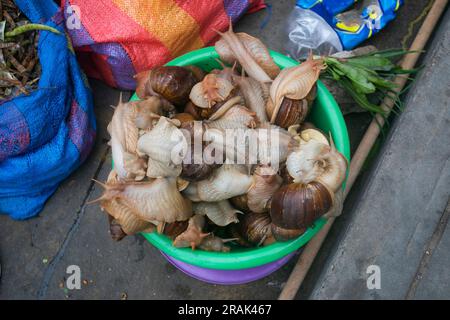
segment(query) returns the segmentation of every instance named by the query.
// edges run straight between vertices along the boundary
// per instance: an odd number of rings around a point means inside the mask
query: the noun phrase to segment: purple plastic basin
[[[203,268],[188,264],[173,258],[167,255],[161,251],[162,255],[173,265],[184,273],[196,279],[213,284],[230,285],[243,284],[258,280],[274,272],[287,263],[295,253],[292,253],[274,262],[253,268],[236,270],[220,270]]]

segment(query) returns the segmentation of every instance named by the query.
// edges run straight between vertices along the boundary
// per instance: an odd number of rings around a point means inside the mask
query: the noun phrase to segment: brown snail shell
[[[236,196],[229,199],[232,205],[238,209],[244,212],[250,212],[250,210],[247,204],[248,200],[247,199],[247,194],[243,194],[243,195]]]
[[[198,107],[191,101],[190,101],[185,105],[184,112],[189,114],[192,115],[195,120],[201,120],[202,118],[201,113],[204,109]]]
[[[311,226],[316,219],[328,212],[333,205],[333,193],[323,184],[316,181],[308,183],[293,183],[283,186],[275,192],[272,198],[270,211],[270,215],[273,223],[278,226],[285,229],[303,229]]]
[[[284,98],[278,111],[276,115],[271,114],[270,116],[272,120],[271,122],[283,128],[287,128],[293,125],[302,123],[308,115],[310,109],[308,103],[306,99],[296,100]]]
[[[174,239],[181,234],[187,229],[188,225],[188,221],[184,221],[179,221],[171,223],[165,223],[162,229],[162,233],[172,239]]]
[[[313,60],[312,54],[306,61],[296,66],[283,69],[273,82],[270,88],[270,96],[274,106],[274,114],[272,115],[271,122],[273,123],[276,113],[280,107],[283,100],[285,98],[296,100],[304,99],[308,95],[318,79],[321,71],[326,68],[326,67],[322,59]]]
[[[286,229],[279,227],[276,225],[272,223],[271,226],[271,231],[273,236],[276,241],[286,241],[297,238],[298,237],[303,234],[306,230],[306,228],[298,229]]]
[[[184,106],[189,100],[189,95],[193,86],[198,82],[198,79],[190,69],[184,67],[174,66],[162,66],[154,68],[150,71],[145,71],[136,75],[137,85],[137,93],[139,98],[143,98],[147,96],[155,95],[159,95],[178,107]]]
[[[182,169],[180,177],[190,182],[203,180],[209,177],[216,168],[220,167],[220,164],[210,164],[206,163],[201,159],[199,159],[203,161],[196,161],[195,156],[203,157],[203,153],[196,155],[195,151],[194,139],[197,139],[197,141],[202,141],[203,134],[204,130],[204,125],[199,121],[191,121],[183,123],[181,128],[183,129],[187,140],[190,145],[190,152],[187,153],[181,165]],[[203,142],[202,145],[202,152],[206,144],[207,143]]]
[[[188,181],[193,182],[203,180],[208,178],[213,172],[216,167],[217,169],[217,165],[212,165],[203,163],[201,164],[197,164],[193,163],[189,164],[184,164],[183,162],[182,166],[182,170],[180,176],[182,178]]]
[[[194,65],[189,65],[184,68],[191,70],[194,75],[199,82],[203,80],[203,78],[208,74],[200,68]]]
[[[240,242],[258,246],[262,245],[264,242],[272,237],[271,226],[271,219],[269,215],[265,213],[256,213],[250,212],[240,217],[240,222],[235,226],[235,230],[237,234],[241,240]]]
[[[179,120],[182,125],[185,123],[187,123],[196,120],[194,116],[192,114],[188,113],[177,113],[171,118]]]

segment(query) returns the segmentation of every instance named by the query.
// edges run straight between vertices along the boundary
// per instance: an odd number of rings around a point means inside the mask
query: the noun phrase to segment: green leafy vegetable
[[[395,106],[401,105],[398,95],[394,90],[397,86],[392,80],[397,74],[412,74],[418,72],[420,69],[405,70],[396,65],[392,59],[414,52],[397,49],[392,49],[390,50],[378,51],[366,54],[348,58],[322,57],[328,67],[321,76],[325,78],[334,80],[347,91],[359,106],[370,112],[385,115],[385,111],[379,106],[371,102],[370,95],[381,101],[387,96],[395,101]]]

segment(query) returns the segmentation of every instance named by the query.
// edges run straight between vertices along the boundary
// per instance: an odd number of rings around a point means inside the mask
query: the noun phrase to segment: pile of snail
[[[298,237],[320,217],[330,217],[339,213],[341,191],[347,168],[347,161],[336,149],[331,138],[305,121],[316,95],[316,82],[320,73],[325,67],[322,60],[310,58],[300,65],[280,70],[261,41],[245,33],[234,33],[231,27],[215,45],[223,69],[215,69],[207,73],[195,66],[162,66],[136,75],[138,97],[142,100],[118,104],[108,128],[114,166],[106,182],[98,182],[104,189],[103,195],[96,200],[109,217],[111,237],[116,240],[141,232],[159,232],[171,238],[174,246],[211,251],[229,252],[231,242],[243,246],[261,246]],[[236,164],[229,161],[228,154],[218,156],[223,161],[198,163],[190,161],[199,154],[177,152],[178,140],[171,138],[177,135],[187,145],[193,145],[192,137],[209,135],[200,146],[200,155],[213,144],[217,154],[222,142],[221,135],[225,130],[257,130],[261,128],[276,131],[279,145],[276,150],[268,146],[269,156],[276,152],[278,163],[257,162]],[[269,146],[271,138],[263,137],[258,143]],[[180,156],[180,161],[174,161],[174,154]]]

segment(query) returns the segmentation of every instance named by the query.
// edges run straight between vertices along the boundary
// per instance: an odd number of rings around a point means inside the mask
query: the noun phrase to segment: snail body
[[[236,35],[233,31],[231,22],[228,31],[224,33],[218,32],[223,38],[217,42],[215,47],[222,61],[229,63],[233,63],[236,59],[248,74],[255,79],[262,82],[272,82],[271,78],[264,69],[257,61],[258,59],[262,57],[263,49],[255,53],[251,51],[254,47],[253,45],[245,44],[248,40],[252,41],[246,36],[243,42],[244,37]],[[270,54],[267,54],[264,60],[264,64],[270,63],[265,59],[271,59]],[[259,40],[259,45],[263,44]]]
[[[109,201],[114,201],[118,200],[132,210],[136,216],[142,220],[150,222],[156,221],[172,223],[171,222],[187,220],[192,214],[192,205],[190,201],[182,196],[178,190],[177,184],[175,178],[158,178],[148,182],[109,183],[101,184],[105,189],[103,195],[95,201],[101,201],[103,206]]]
[[[264,93],[266,86],[266,84],[257,81],[251,78],[242,76],[243,77],[234,77],[235,81],[241,90],[248,108],[254,112],[255,112],[259,122],[267,122],[268,118],[265,109],[266,101]]]
[[[234,84],[234,78],[237,74],[236,69],[236,61],[232,63],[230,63],[230,65],[232,64],[232,67],[227,67],[221,60],[217,59],[215,60],[221,65],[222,69],[213,69],[210,74],[214,74],[218,76],[217,77],[223,78],[229,81]]]
[[[146,176],[150,178],[177,177],[181,175],[182,170],[182,166],[180,165],[176,165],[172,163],[165,164],[165,163],[155,160],[149,157],[147,161],[147,167]]]
[[[225,226],[231,223],[238,223],[237,213],[242,214],[242,212],[233,208],[228,200],[222,200],[217,202],[197,202],[193,203],[193,213],[201,215],[206,216],[216,225],[221,226]]]
[[[100,204],[102,209],[108,213],[108,218],[110,225],[110,234],[114,241],[119,241],[127,235],[132,235],[144,231],[148,232],[153,230],[155,227],[152,223],[141,219],[132,208],[118,198],[114,199],[108,200],[102,200]],[[107,181],[108,185],[120,184],[117,174],[113,169],[109,175]]]
[[[274,123],[284,98],[295,100],[301,100],[306,98],[315,85],[321,72],[326,67],[321,59],[313,60],[311,56],[308,60],[297,66],[283,69],[273,82],[270,88],[270,97],[273,104],[273,109],[271,119],[271,123]]]
[[[153,126],[158,120],[162,116],[171,116],[176,113],[176,109],[171,103],[164,99],[156,96],[151,96],[143,100],[137,101],[132,102],[136,110],[135,125],[138,129],[145,130],[152,130]]]
[[[219,33],[222,35],[222,39],[216,42],[215,48],[222,60],[230,65],[238,61],[240,64],[250,76],[259,81],[265,82],[269,82],[277,76],[280,71],[279,67],[274,62],[267,48],[260,40],[245,33],[233,33],[231,22],[230,27],[226,33]]]
[[[258,135],[258,146],[261,146],[261,150],[259,151],[258,158],[263,164],[274,163],[274,161],[281,163],[285,162],[288,156],[291,149],[296,147],[298,143],[292,136],[288,131],[275,125],[268,123],[264,123],[258,128],[265,129],[266,134]]]
[[[151,129],[153,126],[153,122],[160,117],[163,113],[163,106],[160,98],[152,96],[147,99],[136,102],[135,107],[137,113],[135,119],[135,125],[138,129],[147,130]]]
[[[176,237],[173,242],[173,246],[178,247],[190,247],[194,250],[198,246],[200,245],[204,238],[210,234],[202,231],[205,225],[205,220],[204,216],[198,215],[193,215],[189,220],[188,225],[186,230]]]
[[[101,204],[102,209],[109,213],[110,216],[114,218],[111,222],[111,226],[113,226],[113,229],[111,233],[112,236],[117,236],[118,231],[115,231],[118,225],[125,235],[131,235],[136,234],[142,232],[150,232],[155,229],[155,225],[152,223],[144,220],[140,218],[133,208],[120,199],[114,199],[110,201],[102,201]],[[124,237],[120,237],[119,240]]]
[[[212,121],[216,120],[220,118],[225,114],[233,107],[242,103],[242,98],[239,96],[234,96],[221,103],[216,104],[214,107],[214,112],[211,112],[211,113],[208,118],[208,121]]]
[[[233,84],[225,78],[221,78],[213,74],[208,74],[202,81],[193,86],[190,92],[189,97],[193,103],[197,106],[201,108],[211,108],[215,104],[226,99],[234,88]]]
[[[186,230],[188,226],[188,220],[184,220],[186,221],[178,221],[171,223],[161,223],[161,227],[158,226],[159,232],[167,236],[172,239],[176,239],[175,238]]]
[[[307,182],[314,181],[317,177],[315,168],[317,159],[321,154],[325,154],[328,150],[328,146],[316,140],[311,140],[305,143],[301,143],[298,147],[292,150],[288,156],[286,162],[286,168],[289,174],[294,180],[294,182]]]
[[[291,152],[286,161],[286,167],[294,182],[308,183],[312,181],[319,181],[327,186],[334,192],[338,191],[346,177],[347,161],[343,155],[337,151],[333,143],[330,145],[323,143],[319,136],[315,139],[301,142],[299,146]]]
[[[256,61],[269,76],[272,80],[280,73],[280,69],[275,63],[270,55],[269,51],[266,46],[262,42],[262,41],[246,33],[240,33],[236,36],[243,42],[245,48],[249,51]]]
[[[320,217],[328,218],[339,214],[342,203],[342,186],[347,167],[346,159],[335,149],[333,141],[314,127],[305,123],[317,91],[316,82],[324,65],[322,59],[309,59],[300,65],[282,70],[274,63],[269,51],[261,41],[245,33],[234,33],[230,22],[230,28],[216,44],[215,48],[221,59],[212,72],[206,72],[195,66],[162,66],[136,74],[137,94],[142,100],[118,104],[108,129],[110,134],[114,168],[104,187],[104,194],[97,200],[108,214],[112,239],[119,240],[128,234],[155,231],[171,238],[175,247],[198,249],[216,252],[229,252],[232,248],[225,243],[235,240],[243,246],[261,246],[298,237]],[[223,239],[217,235],[228,237],[231,233],[232,239]]]
[[[271,168],[267,166],[258,166],[255,170],[253,177],[254,181],[247,194],[247,205],[249,209],[253,212],[257,213],[261,213],[267,211],[269,205],[272,197],[276,190],[281,186],[282,182],[282,178]]]
[[[145,161],[140,161],[139,157],[137,154],[137,144],[139,137],[139,131],[135,124],[137,114],[137,110],[135,107],[135,103],[123,103],[121,96],[119,103],[116,108],[108,128],[111,138],[110,143],[112,151],[112,157],[115,164],[117,174],[119,179],[124,180],[142,180],[145,176]]]
[[[168,119],[164,117],[161,117],[153,129],[140,137],[138,143],[138,151],[147,155],[152,159],[161,163],[166,166],[181,164],[182,156],[178,153],[178,158],[174,159],[174,151],[178,148],[182,151],[181,147],[184,146],[183,141],[184,137],[182,132]]]
[[[236,129],[255,128],[257,125],[257,121],[256,114],[245,107],[240,105],[234,105],[222,116],[218,119],[213,121],[209,120],[205,121],[205,125],[209,128],[220,129]]]
[[[253,181],[252,176],[245,174],[245,168],[241,168],[235,165],[231,165],[223,164],[220,168],[216,169],[212,175],[207,179],[192,183],[187,187],[184,193],[187,197],[193,201],[200,202],[198,201],[214,202],[228,199],[232,197],[247,193]]]
[[[202,242],[200,243],[199,248],[206,251],[219,252],[230,252],[230,247],[226,246],[225,243],[235,240],[236,239],[224,239],[217,237],[213,235],[208,235],[207,237],[203,238]]]

